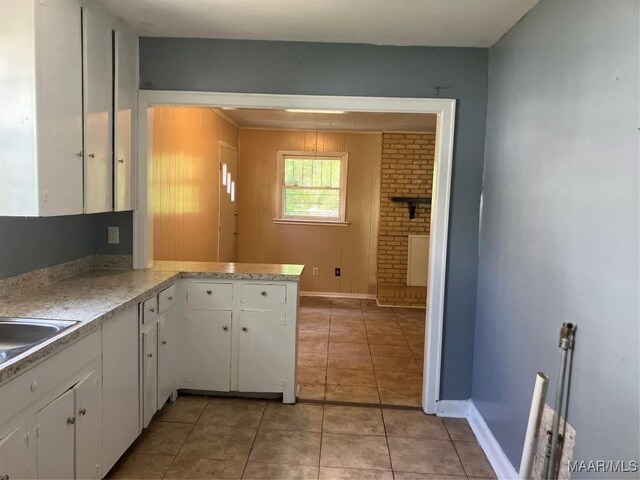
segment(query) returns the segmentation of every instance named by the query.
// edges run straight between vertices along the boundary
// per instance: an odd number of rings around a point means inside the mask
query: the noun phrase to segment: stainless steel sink
[[[14,318],[0,317],[0,364],[43,342],[75,324],[76,321],[50,320],[23,318]]]

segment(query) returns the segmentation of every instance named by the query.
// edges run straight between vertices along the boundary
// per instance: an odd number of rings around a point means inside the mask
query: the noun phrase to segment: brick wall
[[[390,198],[395,196],[408,197],[430,197],[432,192],[435,142],[435,134],[414,134],[384,133],[383,137],[381,181],[380,218],[379,225],[377,278],[378,286],[378,299],[381,304],[424,306],[426,302],[426,287],[407,287],[407,276],[408,234],[430,234],[430,206],[421,204],[417,207],[414,220],[409,218],[408,204],[392,202]]]

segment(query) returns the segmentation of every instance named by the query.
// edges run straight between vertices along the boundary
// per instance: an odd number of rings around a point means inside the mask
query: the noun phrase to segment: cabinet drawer
[[[148,299],[142,303],[142,323],[145,324],[150,322],[156,319],[158,315],[158,301],[155,296]]]
[[[240,288],[240,302],[246,304],[265,305],[282,304],[286,303],[286,285],[260,284],[242,284]]]
[[[233,289],[233,284],[229,283],[194,283],[187,283],[187,304],[188,308],[210,308],[221,305],[227,305],[232,303]]]
[[[176,285],[172,285],[158,294],[158,307],[159,315],[164,313],[171,308],[177,299],[176,294]]]

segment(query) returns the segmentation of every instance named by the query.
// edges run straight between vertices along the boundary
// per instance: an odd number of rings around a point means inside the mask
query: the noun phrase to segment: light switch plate
[[[108,229],[108,243],[111,244],[119,244],[119,227],[117,226],[109,226]]]

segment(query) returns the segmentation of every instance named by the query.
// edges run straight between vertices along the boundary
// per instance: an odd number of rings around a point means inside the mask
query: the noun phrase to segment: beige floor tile
[[[298,430],[318,432],[322,432],[323,407],[319,405],[300,404],[288,405],[280,403],[272,402],[268,403],[259,428],[283,430]]]
[[[327,354],[299,352],[298,351],[297,364],[300,367],[327,367]]]
[[[452,440],[457,441],[461,441],[476,442],[477,440],[467,420],[463,418],[443,418],[444,423],[447,430]]]
[[[378,387],[379,395],[381,403],[387,405],[409,406],[416,407],[420,407],[422,404],[422,389],[402,389]]]
[[[324,384],[326,380],[326,367],[301,367],[297,369],[297,380],[299,383],[314,384]]]
[[[325,392],[325,384],[302,384],[302,382],[299,386],[298,398],[302,400],[324,400]]]
[[[393,308],[394,313],[398,319],[407,319],[424,320],[426,317],[426,309],[410,308]]]
[[[388,442],[394,471],[418,473],[432,473],[463,476],[465,474],[452,443],[450,440],[388,437]]]
[[[471,477],[496,478],[495,474],[482,449],[477,442],[454,442],[455,448],[461,461],[466,474]]]
[[[402,346],[392,345],[370,345],[371,356],[391,357],[412,358],[413,354],[407,344]]]
[[[372,359],[375,369],[381,371],[387,371],[410,372],[419,373],[419,368],[414,358],[386,357],[372,357]]]
[[[210,400],[198,423],[211,424],[234,427],[258,427],[265,408],[266,402],[261,400],[253,400],[217,398]]]
[[[395,480],[467,480],[467,476],[458,476],[435,474],[426,474],[394,471],[394,476]]]
[[[319,476],[320,480],[393,480],[394,478],[392,471],[380,470],[351,469],[328,467],[320,467],[320,474]]]
[[[113,479],[162,479],[174,459],[174,455],[145,454],[141,453],[129,452],[112,468],[106,478]]]
[[[257,430],[254,426],[249,428],[241,427],[229,427],[207,424],[197,424],[180,451],[180,455],[186,455],[193,458],[198,457],[206,457],[207,459],[224,460],[246,460],[248,458]]]
[[[305,296],[301,296],[301,304],[305,306],[314,307],[320,307],[327,308],[331,306],[331,297],[327,297]]]
[[[391,470],[391,465],[389,459],[389,454],[385,437],[380,436],[348,435],[325,433],[322,439],[322,450],[321,454],[320,465],[326,467],[352,468],[384,470]]]
[[[328,343],[322,342],[319,343],[314,341],[310,341],[298,340],[298,351],[304,353],[308,353],[325,354],[327,353]]]
[[[395,323],[380,323],[376,322],[366,321],[365,323],[368,335],[380,335],[403,336],[403,333],[400,327]]]
[[[309,330],[304,330],[300,329],[298,333],[298,341],[306,341],[320,343],[324,343],[328,342],[329,335],[327,331]]]
[[[381,412],[379,408],[361,407],[347,407],[326,405],[324,409],[323,428],[323,432],[341,434],[368,435],[385,435],[385,430]]]
[[[370,355],[369,346],[365,343],[330,342],[329,345],[329,354],[356,355]]]
[[[246,480],[316,480],[318,477],[318,467],[316,466],[271,464],[263,463],[248,462],[242,478]]]
[[[387,436],[392,437],[410,437],[448,440],[448,433],[441,418],[431,415],[427,415],[420,411],[415,410],[387,409],[382,409]]]
[[[368,340],[370,344],[383,345],[393,345],[397,346],[408,347],[408,345],[404,336],[402,333],[394,334],[368,334]]]
[[[331,323],[339,323],[357,325],[364,325],[364,322],[362,313],[354,310],[332,310],[331,315]]]
[[[331,304],[332,309],[340,308],[355,309],[361,309],[361,299],[345,298],[333,297]]]
[[[373,370],[353,369],[342,369],[331,367],[327,368],[327,384],[336,385],[355,385],[376,387],[376,379]]]
[[[317,331],[328,332],[330,327],[330,321],[328,318],[324,319],[302,319],[302,318],[298,320],[298,329],[308,331]]]
[[[369,370],[373,370],[373,363],[370,355],[351,355],[329,354],[328,361],[328,367],[337,368],[360,369]]]
[[[161,422],[153,421],[149,425],[136,440],[132,448],[136,453],[177,455],[180,449],[191,432],[195,424],[167,422]]]
[[[398,389],[421,389],[423,382],[423,376],[418,372],[385,371],[380,371],[376,370],[376,377],[378,386],[387,389],[397,388]]]
[[[200,396],[180,395],[174,404],[166,403],[162,409],[158,412],[154,418],[155,420],[173,422],[192,423],[196,423],[201,414],[204,410],[210,398]]]
[[[374,387],[347,385],[326,385],[325,399],[331,401],[336,401],[360,403],[380,403],[378,393],[378,389]]]
[[[367,334],[363,331],[331,331],[329,338],[330,342],[340,342],[363,343],[368,343]]]
[[[214,479],[218,480],[235,479],[240,479],[242,475],[246,462],[235,460],[218,460],[197,456],[193,457],[181,454],[175,459],[164,479]]]
[[[256,438],[250,457],[250,462],[256,462],[297,465],[306,465],[317,466],[319,462],[321,433],[314,432],[292,431],[260,429]]]
[[[302,308],[299,313],[298,320],[300,321],[325,322],[330,319],[331,312],[327,309],[314,309]]]
[[[365,325],[359,323],[353,324],[342,324],[339,322],[334,322],[330,329],[330,333],[343,332],[352,332],[364,334],[366,337],[366,330]]]

